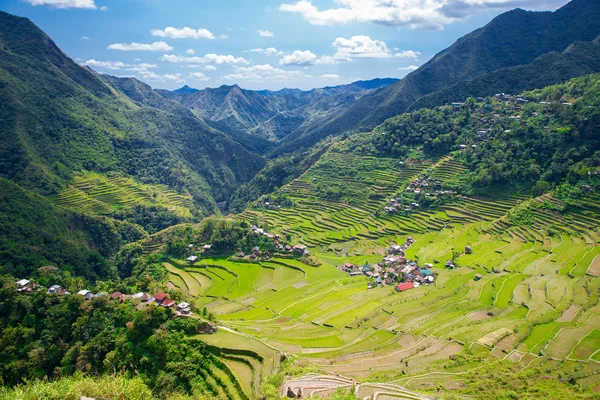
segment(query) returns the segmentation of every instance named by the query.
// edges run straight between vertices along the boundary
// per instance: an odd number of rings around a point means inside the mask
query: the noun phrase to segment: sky
[[[0,0],[0,10],[29,18],[50,36],[64,52],[77,62],[100,72],[122,77],[133,76],[156,88],[175,89],[186,84],[198,89],[237,84],[244,88],[277,90],[285,87],[305,89],[343,84],[358,80],[388,77],[403,78],[461,37],[484,25],[501,13],[517,7],[535,11],[554,10],[566,4],[567,0],[236,0]]]

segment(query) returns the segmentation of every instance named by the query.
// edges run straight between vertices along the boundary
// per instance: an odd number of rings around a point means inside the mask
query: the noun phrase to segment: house
[[[448,261],[445,263],[445,267],[449,269],[454,269],[455,267],[452,261]]]
[[[391,254],[400,255],[404,255],[404,252],[401,246],[399,245],[393,245],[389,248],[388,253]]]
[[[157,304],[161,304],[167,299],[169,299],[169,294],[163,292],[159,292],[155,294],[154,294],[153,298],[154,300]]]
[[[481,280],[484,277],[480,274],[476,274],[474,280],[477,281]]]
[[[172,307],[176,304],[174,300],[167,298],[160,303],[160,306],[167,308],[171,308]]]
[[[298,244],[294,246],[293,251],[298,255],[304,255],[304,254],[306,250],[306,246],[299,244]]]
[[[63,289],[62,289],[60,285],[52,285],[48,290],[48,294],[62,294]]]
[[[14,284],[17,286],[17,291],[21,293],[30,293],[39,286],[30,281],[26,279],[22,279],[18,281]]]
[[[426,276],[432,276],[433,274],[433,272],[431,270],[427,269],[423,269],[421,270],[420,271],[421,275]]]
[[[254,246],[256,247],[253,247],[252,252],[255,253],[260,253],[260,248],[258,246]]]
[[[212,246],[213,245],[208,244],[203,246],[203,253],[208,254],[206,253],[210,253]]]
[[[177,311],[183,314],[188,315],[191,313],[191,309],[189,304],[185,302],[181,302],[183,303],[178,304],[176,308],[177,308]]]
[[[472,254],[473,251],[471,246],[465,246],[465,254]]]
[[[237,254],[236,252],[236,257],[241,258],[245,257],[245,253],[243,252],[238,252]]]
[[[79,295],[84,296],[86,300],[88,300],[94,297],[95,297],[93,293],[91,291],[87,290],[82,290],[77,293],[77,295]]]
[[[119,291],[116,291],[110,295],[110,298],[113,300],[118,300],[121,302],[125,299],[125,295]]]
[[[198,259],[198,256],[192,255],[187,258],[187,261],[191,264],[195,263]]]
[[[409,290],[414,288],[415,287],[413,283],[414,282],[403,282],[405,283],[398,284],[395,288],[396,291],[401,292]]]

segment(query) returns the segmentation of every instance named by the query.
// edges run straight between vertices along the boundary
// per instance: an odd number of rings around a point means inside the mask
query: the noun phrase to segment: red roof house
[[[118,291],[110,295],[111,299],[116,300],[114,299],[122,300],[124,298],[124,294]]]
[[[167,298],[168,299],[163,300],[161,304],[160,305],[167,308],[172,307],[175,305],[175,301],[171,299]]]
[[[415,288],[412,282],[405,282],[396,286],[395,290],[399,292],[401,292]]]
[[[160,292],[158,293],[157,293],[153,296],[155,300],[155,302],[159,304],[163,303],[164,300],[169,298],[169,294],[161,292]]]

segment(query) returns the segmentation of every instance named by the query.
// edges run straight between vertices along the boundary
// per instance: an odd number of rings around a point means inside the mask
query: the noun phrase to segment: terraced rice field
[[[294,209],[277,211],[248,210],[238,217],[267,224],[278,233],[291,233],[323,263],[315,268],[287,258],[257,263],[242,263],[224,259],[204,259],[191,267],[176,259],[167,264],[173,283],[194,296],[197,306],[206,307],[217,316],[220,325],[238,333],[232,344],[230,330],[222,341],[218,335],[207,339],[217,346],[227,342],[235,347],[253,345],[300,358],[325,371],[362,381],[390,382],[412,390],[431,390],[438,385],[449,389],[460,386],[464,375],[482,366],[475,362],[455,367],[450,358],[461,353],[514,362],[522,371],[539,367],[551,376],[572,378],[584,386],[600,389],[600,317],[598,268],[600,257],[599,235],[600,209],[592,202],[573,207],[566,214],[537,207],[531,225],[515,226],[506,218],[507,212],[529,197],[517,195],[498,196],[492,199],[465,197],[441,209],[421,210],[409,216],[389,216],[379,212],[389,197],[406,187],[406,182],[426,170],[441,181],[463,170],[449,158],[410,167],[397,166],[395,160],[379,160],[334,153],[328,155],[335,165],[361,163],[364,170],[360,177],[340,177],[345,181],[351,180],[358,191],[375,190],[378,200],[357,197],[352,203],[317,198],[315,182],[332,175],[327,158],[282,189],[295,199]],[[409,234],[417,240],[407,251],[407,257],[423,263],[432,263],[438,278],[434,284],[398,294],[390,286],[367,290],[367,277],[350,277],[334,267],[344,263],[377,263],[391,243],[403,243]],[[257,384],[257,377],[234,362],[247,390]],[[452,258],[458,268],[446,271],[442,265]],[[473,254],[464,254],[465,245],[473,247]],[[544,196],[535,202],[558,201]],[[276,370],[276,362],[262,368]],[[484,277],[477,282],[474,278],[477,273]]]
[[[136,182],[132,178],[116,177],[109,177],[95,173],[88,173],[80,177],[77,177],[72,185],[58,194],[48,198],[57,205],[77,209],[87,210],[99,214],[106,214],[121,208],[138,204],[153,205],[161,205],[183,217],[191,217],[192,200],[191,196],[180,194],[163,185],[147,185]]]

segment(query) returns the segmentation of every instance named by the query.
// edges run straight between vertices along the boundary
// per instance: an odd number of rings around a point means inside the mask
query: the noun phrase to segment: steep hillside
[[[364,97],[342,111],[324,124],[306,125],[286,137],[279,151],[283,152],[301,146],[309,145],[328,135],[334,135],[349,131],[369,130],[386,119],[404,112],[423,96],[446,88],[461,81],[467,81],[503,68],[529,64],[546,53],[555,52],[563,53],[571,44],[579,41],[590,42],[597,38],[600,33],[600,3],[593,0],[574,0],[555,12],[529,12],[519,9],[502,14],[485,26],[460,39],[450,47],[433,57],[429,62],[397,83]],[[569,74],[563,75],[556,72],[556,82],[538,82],[541,84],[556,83],[574,76]],[[496,86],[502,91],[503,82],[499,81]]]
[[[0,225],[2,229],[0,235],[0,274],[10,274],[14,276],[27,276],[42,265],[55,265],[69,271],[76,276],[82,276],[92,280],[101,279],[116,278],[116,270],[112,264],[107,261],[126,243],[139,240],[147,234],[136,225],[103,217],[96,217],[54,206],[49,200],[35,193],[28,191],[5,179],[0,178]]]
[[[115,171],[132,176],[145,183],[162,183],[182,193],[190,193],[204,214],[216,212],[216,201],[223,201],[236,186],[252,178],[264,164],[261,158],[248,152],[240,145],[219,132],[209,128],[197,118],[176,104],[168,102],[148,91],[145,85],[132,81],[120,81],[114,90],[89,69],[80,67],[64,54],[46,35],[27,19],[0,13],[0,101],[3,105],[0,110],[0,143],[0,175],[28,188],[50,195],[67,186],[75,172],[85,170],[101,172]]]
[[[322,122],[358,99],[376,89],[387,86],[398,80],[389,78],[355,82],[350,84],[303,91],[295,89],[284,89],[277,91],[260,91],[244,90],[237,85],[197,90],[185,87],[175,91],[155,90],[164,98],[175,101],[191,109],[198,116],[206,120],[208,124],[227,133],[234,139],[254,150],[266,150],[292,132],[309,123]]]

